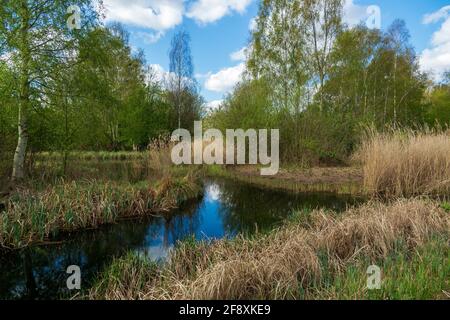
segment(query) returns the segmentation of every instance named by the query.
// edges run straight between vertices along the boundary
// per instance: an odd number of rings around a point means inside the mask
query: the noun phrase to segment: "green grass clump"
[[[130,252],[120,259],[114,259],[110,265],[102,272],[108,275],[107,277],[100,277],[95,280],[95,292],[90,293],[94,297],[106,297],[117,300],[133,298],[134,299],[141,299],[146,298],[139,293],[146,291],[144,290],[156,279],[159,272],[158,269],[158,265],[145,257]],[[132,291],[128,290],[133,287]]]
[[[408,252],[407,246],[401,246],[384,260],[379,260],[375,264],[379,266],[382,272],[381,283],[381,289],[368,290],[367,285],[367,268],[374,263],[367,259],[363,259],[350,266],[327,282],[323,281],[321,285],[309,298],[319,299],[360,300],[422,300],[446,298],[450,288],[450,255],[448,243],[445,239],[436,238],[417,248],[412,252]]]
[[[450,213],[450,204],[449,202],[445,202],[441,204],[441,207],[445,210]]]

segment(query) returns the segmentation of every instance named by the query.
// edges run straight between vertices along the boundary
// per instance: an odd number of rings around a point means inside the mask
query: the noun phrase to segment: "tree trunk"
[[[393,84],[393,95],[394,95],[393,99],[393,103],[394,121],[394,128],[398,127],[397,126],[397,94],[396,81],[397,67],[398,61],[397,63],[398,58],[397,57],[397,53],[395,53],[394,71]]]
[[[29,137],[28,133],[26,113],[25,109],[25,105],[21,102],[19,106],[19,111],[18,134],[18,142],[15,153],[14,158],[12,178],[13,181],[23,180],[24,176],[24,167],[26,151]]]
[[[28,121],[27,117],[30,101],[30,89],[29,72],[31,57],[28,35],[30,23],[30,12],[26,1],[23,1],[20,11],[20,14],[22,18],[22,25],[20,31],[20,46],[19,50],[21,59],[20,72],[20,93],[18,119],[18,142],[14,157],[12,179],[13,182],[24,179],[25,174],[24,169],[25,157],[29,138],[27,122]]]

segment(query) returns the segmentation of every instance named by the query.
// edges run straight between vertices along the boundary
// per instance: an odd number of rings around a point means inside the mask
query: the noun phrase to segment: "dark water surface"
[[[17,252],[0,255],[0,299],[53,299],[76,294],[66,288],[66,282],[69,275],[65,273],[69,265],[79,265],[82,273],[82,288],[87,289],[97,273],[115,257],[121,256],[128,251],[135,251],[156,260],[164,259],[177,241],[192,237],[202,240],[232,237],[241,232],[251,233],[257,230],[266,230],[280,224],[294,209],[315,208],[327,208],[341,211],[348,205],[354,204],[356,200],[346,196],[324,193],[295,194],[263,189],[229,180],[210,180],[205,183],[205,193],[203,198],[188,205],[172,214],[170,218],[159,218],[151,217],[144,219],[122,221],[117,224],[103,227],[99,229],[77,233],[63,242],[45,246],[37,246]]]

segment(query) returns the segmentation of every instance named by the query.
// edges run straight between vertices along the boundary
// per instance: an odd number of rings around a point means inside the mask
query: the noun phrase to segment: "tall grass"
[[[310,299],[368,300],[431,299],[450,299],[450,293],[450,256],[449,243],[444,239],[436,238],[411,250],[405,245],[401,245],[388,257],[374,262],[369,259],[362,259],[351,265],[336,276],[325,281],[306,297]],[[375,263],[382,269],[382,285],[380,289],[374,290],[367,290],[367,267]]]
[[[364,170],[364,188],[370,195],[389,197],[406,197],[427,194],[450,194],[450,132],[428,131],[416,132],[409,130],[393,130],[387,133],[370,132],[365,139],[355,157],[363,162]]]
[[[96,289],[100,292],[107,291],[112,291],[117,294],[114,298],[117,300],[123,299],[123,300],[132,298],[134,300],[144,298],[143,293],[146,289],[147,285],[157,279],[159,273],[157,264],[148,260],[144,257],[131,253],[130,253],[121,259],[116,259],[108,266],[106,268],[104,272],[108,274],[108,279],[99,279],[96,284]]]
[[[62,232],[69,232],[86,228],[95,228],[103,224],[113,223],[121,218],[148,215],[163,215],[178,207],[184,202],[200,195],[202,190],[199,180],[198,171],[184,168],[174,168],[170,158],[170,146],[157,140],[148,152],[136,153],[121,152],[117,153],[75,153],[70,156],[77,159],[64,178],[58,178],[58,162],[62,160],[59,154],[41,153],[37,155],[39,165],[34,168],[44,168],[39,171],[40,176],[21,184],[7,199],[3,200],[0,210],[0,247],[14,248],[23,247],[35,242],[47,240]]]
[[[405,248],[407,256],[416,249],[427,245],[437,234],[444,239],[444,248],[448,249],[447,245],[450,228],[450,217],[439,205],[428,200],[399,200],[391,204],[373,202],[348,211],[340,216],[321,211],[313,211],[304,225],[305,218],[292,219],[284,226],[268,234],[261,234],[251,238],[238,237],[234,240],[221,240],[211,243],[196,243],[192,241],[181,243],[172,254],[168,263],[156,272],[149,268],[139,268],[134,259],[130,260],[133,270],[144,281],[137,285],[129,280],[119,286],[116,280],[121,278],[128,279],[128,258],[116,260],[115,264],[115,277],[111,280],[108,268],[99,279],[100,285],[96,285],[90,290],[89,297],[97,299],[286,299],[307,298],[318,294],[318,290],[331,289],[325,285],[345,276],[346,272],[359,261],[370,263],[387,259],[401,248]],[[396,287],[392,286],[384,297],[396,297]],[[358,279],[367,279],[366,271],[368,264]],[[437,290],[435,285],[429,291]]]
[[[152,214],[162,214],[175,208],[188,199],[198,196],[202,192],[195,175],[188,175],[184,177],[169,177],[153,185],[147,182],[133,184],[125,182],[103,182],[97,181],[67,182],[63,181],[58,184],[39,191],[28,189],[20,189],[11,195],[6,204],[6,209],[0,213],[0,246],[11,248],[23,247],[35,242],[43,241],[63,232],[68,232],[86,228],[95,228],[101,225],[115,222],[120,218],[140,216]]]

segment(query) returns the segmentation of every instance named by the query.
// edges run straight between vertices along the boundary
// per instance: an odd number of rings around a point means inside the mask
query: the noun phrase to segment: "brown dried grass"
[[[421,132],[417,132],[410,130],[393,130],[387,133],[379,133],[371,130],[354,157],[363,163],[364,169],[364,188],[370,195],[388,197],[405,197],[429,194],[450,194],[450,132],[435,131],[425,130]]]
[[[259,235],[252,239],[238,238],[232,241],[222,240],[210,244],[189,242],[181,243],[172,254],[169,262],[151,279],[137,286],[131,283],[122,289],[108,285],[108,270],[104,271],[103,286],[94,286],[90,293],[90,298],[113,299],[120,297],[126,299],[139,297],[141,299],[296,299],[300,293],[314,288],[321,278],[323,267],[321,257],[326,254],[328,268],[327,272],[338,272],[344,269],[357,258],[366,257],[374,259],[387,256],[393,252],[398,244],[405,244],[412,250],[416,247],[427,242],[437,233],[448,237],[450,229],[450,216],[432,200],[414,199],[411,200],[399,200],[389,204],[374,201],[338,216],[319,210],[312,213],[308,226],[291,222],[267,235]],[[142,268],[138,272],[147,273],[148,269]],[[117,262],[127,264],[123,259]]]

